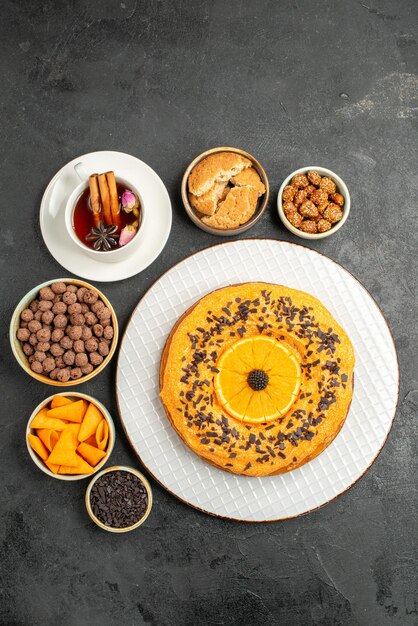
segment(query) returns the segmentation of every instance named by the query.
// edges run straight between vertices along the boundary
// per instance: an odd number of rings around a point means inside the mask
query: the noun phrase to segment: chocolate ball
[[[43,367],[42,363],[36,360],[33,360],[31,364],[31,370],[39,374],[43,373]]]
[[[51,357],[47,357],[43,362],[43,371],[47,373],[48,373],[55,369],[55,360]]]
[[[54,318],[54,313],[51,311],[45,311],[42,315],[41,319],[44,324],[49,325],[51,324]]]
[[[75,356],[75,365],[78,367],[84,367],[88,362],[88,358],[86,353],[77,353]]]
[[[51,355],[52,354],[54,357],[58,357],[64,354],[64,349],[57,343],[53,343],[50,348]]]
[[[85,352],[85,346],[84,341],[80,339],[81,340],[78,340],[74,341],[73,345],[73,349],[75,353],[78,353]]]
[[[59,342],[62,338],[64,335],[64,331],[61,329],[57,329],[57,328],[53,330],[51,336],[51,340],[54,342]]]
[[[70,369],[68,368],[63,368],[58,371],[56,380],[57,379],[60,382],[68,382],[68,381],[70,378]]]
[[[93,352],[97,351],[98,347],[99,344],[97,339],[93,337],[92,337],[85,342],[85,348],[87,352]]]
[[[79,313],[83,312],[81,310],[82,308],[80,303],[78,302],[75,303],[68,306],[68,312],[71,316],[71,314]]]
[[[62,298],[63,302],[67,305],[69,305],[74,304],[77,300],[76,294],[69,291],[67,291],[63,294]]]
[[[50,330],[43,328],[39,330],[38,330],[36,334],[38,341],[43,342],[47,342],[50,340],[51,334]]]
[[[60,314],[65,314],[67,310],[67,306],[64,302],[60,301],[53,304],[52,311],[55,315]]]
[[[27,308],[23,310],[20,316],[22,320],[26,322],[31,322],[29,321],[33,320],[34,314],[29,308]]]
[[[100,324],[95,324],[93,327],[93,332],[96,337],[102,337],[103,335],[104,330],[102,325]]]
[[[82,373],[81,368],[77,367],[76,368],[72,368],[70,371],[70,378],[73,380],[75,380],[81,377],[82,375]]]
[[[103,360],[103,357],[97,352],[91,352],[89,356],[90,357],[90,361],[93,366],[97,366],[101,364]]]
[[[68,322],[67,317],[63,314],[59,314],[54,317],[53,323],[56,328],[64,328],[66,327]]]
[[[69,366],[75,365],[74,364],[76,355],[74,351],[73,350],[69,350],[65,352],[63,356],[64,363]]]
[[[91,290],[87,290],[84,294],[84,301],[86,304],[91,305],[95,303],[98,299],[98,294]]]
[[[23,342],[28,340],[30,336],[30,332],[28,328],[19,328],[16,335],[18,340]]]
[[[49,287],[45,287],[40,290],[39,295],[40,300],[45,300],[50,301],[48,300],[53,300],[55,295],[51,288]]]
[[[53,307],[53,305],[52,301],[48,300],[43,300],[39,302],[38,310],[45,312],[49,310]]]
[[[56,294],[63,294],[66,290],[66,284],[63,282],[58,282],[51,284],[51,290]]]

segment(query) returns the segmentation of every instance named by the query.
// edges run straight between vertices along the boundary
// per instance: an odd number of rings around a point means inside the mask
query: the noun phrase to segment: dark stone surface
[[[4,0],[0,24],[1,66],[1,261],[2,377],[0,449],[2,454],[0,623],[4,624],[51,625],[140,624],[193,626],[199,624],[312,624],[411,625],[417,623],[417,561],[416,420],[418,408],[417,311],[417,117],[418,101],[417,2],[365,0],[361,2],[306,1],[124,2]],[[146,526],[133,534],[114,538],[92,526],[83,507],[85,483],[68,484],[48,479],[34,467],[24,446],[24,430],[32,407],[53,391],[29,378],[16,364],[8,346],[7,325],[15,304],[34,284],[66,274],[43,246],[38,221],[39,204],[45,186],[58,168],[81,153],[112,148],[136,155],[151,165],[167,184],[173,203],[173,226],[169,243],[157,261],[141,274],[127,281],[104,286],[124,327],[136,302],[162,271],[189,254],[219,241],[189,223],[180,202],[179,185],[182,172],[193,156],[217,144],[241,147],[256,155],[267,169],[272,189],[267,215],[247,236],[295,240],[280,224],[275,213],[275,195],[284,176],[297,167],[313,163],[329,166],[343,176],[352,194],[352,216],[337,236],[311,245],[344,265],[372,292],[390,324],[398,348],[402,375],[399,410],[390,438],[374,466],[358,484],[337,500],[310,515],[283,523],[248,525],[218,520],[188,508],[153,483],[156,504]],[[116,417],[113,364],[96,380],[79,388],[101,399]],[[111,461],[138,465],[117,421],[118,441]]]

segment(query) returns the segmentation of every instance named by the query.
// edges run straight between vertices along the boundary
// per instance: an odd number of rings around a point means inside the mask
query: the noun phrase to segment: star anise
[[[87,241],[93,242],[93,249],[97,251],[109,251],[113,247],[117,246],[117,241],[118,235],[115,234],[117,230],[117,225],[111,225],[107,226],[101,221],[97,227],[92,227],[90,233],[86,237]]]

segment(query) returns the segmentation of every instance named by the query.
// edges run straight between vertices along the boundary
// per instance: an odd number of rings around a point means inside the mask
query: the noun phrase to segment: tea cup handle
[[[81,182],[87,181],[89,179],[89,175],[86,170],[83,164],[83,163],[80,162],[74,165],[74,169]]]

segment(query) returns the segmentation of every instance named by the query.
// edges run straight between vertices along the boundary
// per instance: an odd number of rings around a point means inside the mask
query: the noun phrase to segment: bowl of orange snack
[[[73,392],[66,394],[53,395],[41,402],[30,416],[26,431],[26,441],[29,454],[36,465],[46,474],[57,479],[71,481],[87,478],[101,469],[108,460],[114,447],[115,435],[114,423],[107,409],[97,400],[85,394]]]

